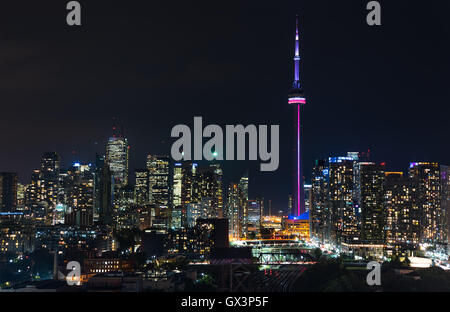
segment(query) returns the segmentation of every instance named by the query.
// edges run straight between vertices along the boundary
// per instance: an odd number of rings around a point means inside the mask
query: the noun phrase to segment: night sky
[[[39,167],[41,153],[55,150],[61,157],[64,168],[75,161],[93,162],[96,152],[104,153],[106,141],[111,134],[112,117],[121,117],[130,146],[130,171],[144,167],[146,154],[170,153],[170,129],[177,124],[192,124],[194,116],[202,116],[205,124],[280,124],[280,166],[277,172],[259,172],[259,162],[236,161],[223,163],[226,182],[237,181],[246,168],[250,169],[249,193],[251,197],[260,196],[273,200],[273,210],[285,209],[291,188],[292,157],[291,144],[293,138],[292,111],[287,102],[287,93],[292,83],[295,13],[300,14],[301,78],[308,102],[303,111],[303,150],[305,177],[309,180],[314,159],[370,149],[374,161],[386,161],[388,169],[405,171],[410,161],[431,160],[450,165],[449,125],[450,23],[450,1],[382,1],[382,27],[369,27],[366,23],[366,0],[253,1],[82,1],[82,27],[69,27],[66,23],[66,1],[46,1],[2,3],[0,14],[0,171],[18,171],[20,181],[28,184],[32,169]]]

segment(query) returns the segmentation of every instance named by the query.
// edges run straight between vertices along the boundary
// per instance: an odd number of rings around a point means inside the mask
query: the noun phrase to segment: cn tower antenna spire
[[[296,18],[296,26],[295,45],[294,64],[295,64],[294,75],[294,79],[293,88],[295,88],[299,89],[300,87],[300,79],[299,70],[300,72],[299,66],[300,60],[299,41],[299,29],[298,22],[299,18],[297,13]]]

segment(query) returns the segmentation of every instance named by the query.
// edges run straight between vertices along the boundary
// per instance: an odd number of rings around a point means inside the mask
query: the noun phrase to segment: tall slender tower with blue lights
[[[295,108],[296,121],[295,126],[296,130],[295,153],[295,166],[296,170],[295,174],[293,202],[291,214],[294,216],[299,216],[305,212],[305,203],[304,190],[302,166],[301,151],[301,108],[306,102],[303,90],[300,83],[300,74],[299,76],[300,68],[299,37],[298,16],[297,14],[296,19],[295,49],[294,60],[294,80],[288,96],[288,103]]]

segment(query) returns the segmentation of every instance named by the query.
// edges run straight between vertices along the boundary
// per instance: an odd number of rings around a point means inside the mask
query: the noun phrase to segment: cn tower
[[[306,102],[303,90],[300,83],[299,67],[300,63],[299,42],[299,38],[298,15],[296,17],[295,51],[294,56],[294,80],[288,96],[288,103],[294,107],[295,111],[295,119],[296,137],[294,150],[295,152],[295,166],[296,170],[295,174],[294,187],[293,202],[291,214],[293,216],[299,216],[305,212],[305,203],[304,190],[302,166],[301,151],[301,108]]]

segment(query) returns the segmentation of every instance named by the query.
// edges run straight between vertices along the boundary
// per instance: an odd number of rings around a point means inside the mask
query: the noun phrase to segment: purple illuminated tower
[[[293,84],[288,96],[288,103],[294,106],[295,110],[296,120],[295,126],[296,130],[295,153],[295,169],[296,167],[294,186],[295,184],[293,205],[291,213],[294,216],[299,216],[305,212],[305,204],[304,191],[301,156],[301,121],[300,116],[301,110],[301,106],[306,103],[303,90],[300,84],[299,68],[300,62],[299,45],[298,14],[296,20],[295,50],[294,59],[295,68],[294,71],[294,79]]]

